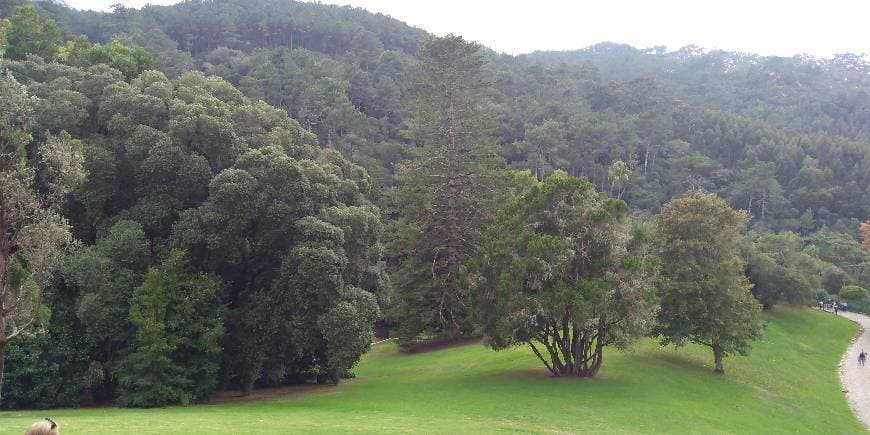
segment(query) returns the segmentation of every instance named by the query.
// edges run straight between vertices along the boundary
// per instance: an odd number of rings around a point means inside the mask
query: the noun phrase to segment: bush
[[[60,328],[56,331],[40,332],[27,336],[20,336],[10,342],[6,355],[5,380],[1,407],[5,409],[36,408],[44,408],[62,406],[77,406],[83,401],[85,389],[85,374],[88,364],[87,346],[83,344],[81,336],[68,328]]]
[[[868,292],[864,288],[854,285],[846,285],[839,290],[839,296],[844,300],[852,302],[865,300],[868,296]]]

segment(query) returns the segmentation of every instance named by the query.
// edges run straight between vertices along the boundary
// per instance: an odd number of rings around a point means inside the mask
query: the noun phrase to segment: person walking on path
[[[846,396],[847,400],[855,415],[864,423],[866,427],[870,427],[870,373],[863,367],[857,364],[845,363],[849,361],[856,361],[861,352],[865,354],[865,365],[868,354],[865,350],[870,348],[870,317],[855,312],[843,311],[842,316],[857,323],[861,328],[861,332],[849,346],[838,369],[843,390]]]
[[[833,311],[835,315],[838,315],[839,307],[839,303],[835,302],[833,304]]]
[[[858,357],[858,361],[860,366],[865,366],[866,360],[866,353],[862,350]]]

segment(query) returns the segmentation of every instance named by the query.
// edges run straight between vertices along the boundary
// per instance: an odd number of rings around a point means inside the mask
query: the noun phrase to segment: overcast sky
[[[328,0],[323,3],[347,4],[386,14],[436,34],[456,33],[501,52],[516,54],[539,50],[558,50],[582,48],[603,41],[622,42],[641,48],[662,45],[675,49],[689,44],[769,55],[790,56],[801,52],[826,57],[840,52],[870,53],[870,2],[862,0],[791,1],[771,0],[575,0]],[[120,0],[66,0],[72,7],[104,10]],[[131,0],[119,2],[134,8],[145,4],[172,4],[174,0]]]

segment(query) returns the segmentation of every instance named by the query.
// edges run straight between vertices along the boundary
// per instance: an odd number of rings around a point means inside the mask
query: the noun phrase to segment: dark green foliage
[[[223,308],[220,302],[220,286],[213,278],[186,272],[184,256],[181,251],[173,251],[164,263],[148,272],[143,283],[134,293],[129,318],[135,335],[131,342],[131,347],[118,363],[119,402],[128,406],[159,406],[176,403],[186,404],[190,402],[206,400],[216,386],[221,352],[219,341],[223,334]]]
[[[685,191],[701,187],[748,211],[751,238],[740,245],[754,293],[763,304],[797,303],[822,286],[834,294],[846,283],[870,287],[870,257],[858,247],[853,230],[870,215],[869,128],[867,117],[868,68],[862,59],[844,54],[831,59],[777,58],[685,48],[676,52],[603,44],[578,52],[501,56],[456,37],[435,38],[388,17],[353,8],[279,0],[196,0],[138,10],[118,7],[110,14],[73,10],[48,1],[14,11],[24,0],[0,2],[7,52],[0,69],[10,71],[1,88],[0,148],[19,159],[36,156],[34,145],[46,140],[83,147],[90,179],[62,204],[76,236],[86,246],[66,261],[51,312],[65,312],[48,331],[76,331],[89,364],[71,370],[70,386],[82,381],[85,400],[102,401],[118,398],[121,358],[132,372],[149,370],[141,362],[152,357],[167,369],[152,371],[147,384],[126,383],[126,401],[140,405],[201,399],[208,393],[191,390],[176,368],[181,361],[158,329],[130,319],[148,269],[163,270],[175,247],[187,250],[187,279],[206,272],[220,278],[219,300],[227,309],[220,370],[224,387],[269,385],[345,376],[366,346],[377,307],[398,324],[402,342],[473,332],[467,288],[455,282],[457,269],[471,257],[482,230],[509,189],[499,182],[502,156],[512,168],[532,170],[539,180],[557,170],[588,178],[594,187],[651,214]],[[451,97],[461,116],[456,143],[461,158],[451,158],[449,129],[443,121]],[[751,312],[750,300],[735,292],[736,318]],[[147,301],[176,296],[149,288]],[[665,307],[692,308],[681,295]],[[396,266],[391,294],[386,265]],[[605,285],[580,289],[601,296]],[[723,269],[741,269],[736,260]]]
[[[420,72],[415,83],[416,96],[410,133],[423,145],[418,158],[401,166],[397,176],[398,187],[396,201],[402,212],[399,235],[401,265],[395,280],[398,287],[396,316],[400,324],[399,335],[404,348],[420,336],[456,337],[471,330],[468,291],[458,284],[459,270],[476,247],[482,229],[503,193],[501,188],[504,184],[503,162],[498,158],[490,136],[492,125],[484,105],[487,86],[482,68],[484,61],[478,44],[468,42],[457,36],[449,35],[442,38],[434,38],[424,44],[421,50]]]
[[[837,294],[841,288],[850,284],[851,278],[847,273],[838,267],[833,265],[831,265],[826,268],[822,274],[821,279],[822,286],[831,294]]]
[[[85,372],[88,366],[87,342],[80,333],[66,326],[53,324],[48,331],[41,331],[12,342],[6,354],[6,365],[5,382],[13,387],[5,389],[2,406],[6,409],[41,408],[79,405],[85,397]]]
[[[132,406],[155,406],[204,400],[216,388],[222,373],[225,387],[294,383],[312,379],[335,381],[349,372],[371,341],[371,328],[387,298],[389,284],[384,265],[380,211],[367,200],[373,183],[366,171],[335,152],[317,147],[317,138],[280,110],[260,101],[253,104],[228,82],[198,73],[187,73],[172,82],[157,71],[136,72],[128,84],[123,74],[104,63],[83,69],[32,58],[25,61],[7,61],[3,64],[43,98],[22,101],[33,106],[19,114],[10,110],[9,117],[26,118],[35,112],[38,127],[48,129],[48,143],[70,143],[83,147],[89,178],[64,205],[76,233],[86,245],[68,257],[60,273],[66,313],[58,326],[78,331],[85,365],[69,376],[80,386],[79,397],[69,403],[116,401]],[[60,131],[65,125],[84,138],[80,143]],[[114,44],[103,46],[125,55],[124,47]],[[220,284],[200,275],[204,272],[220,278]],[[309,253],[323,262],[309,262]],[[180,259],[184,254],[189,261],[186,267]],[[96,47],[82,47],[81,55]],[[186,255],[172,247],[188,249]]]
[[[228,285],[224,298],[231,310],[225,342],[225,382],[250,390],[256,383],[273,384],[322,374],[333,380],[351,368],[346,357],[339,363],[329,361],[328,339],[319,329],[318,320],[338,304],[348,303],[346,295],[358,286],[384,298],[387,283],[380,260],[380,227],[375,210],[362,196],[369,182],[365,173],[333,152],[316,150],[306,143],[286,149],[270,146],[245,153],[231,169],[225,170],[212,180],[208,202],[186,214],[175,228],[176,243],[190,252],[194,265],[219,275]],[[341,311],[343,316],[355,311],[359,315],[354,319],[343,318],[354,337],[371,333],[371,325],[377,316],[358,302]],[[337,226],[322,220],[318,216],[341,225]],[[310,156],[317,160],[300,160]]]
[[[741,251],[746,263],[746,274],[753,285],[752,293],[765,308],[769,308],[778,303],[800,304],[812,300],[814,290],[820,288],[821,284],[817,271],[826,264],[813,256],[804,249],[805,242],[796,234],[791,232],[773,233],[760,233],[752,232],[741,244]]]

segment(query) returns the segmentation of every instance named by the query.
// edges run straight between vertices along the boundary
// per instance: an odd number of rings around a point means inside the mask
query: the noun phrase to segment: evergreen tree
[[[481,229],[489,219],[491,205],[500,198],[499,187],[503,162],[497,157],[490,134],[493,128],[485,108],[487,84],[483,79],[482,68],[484,64],[479,45],[468,42],[457,36],[449,35],[426,42],[420,52],[420,72],[415,82],[416,94],[410,132],[413,138],[423,145],[418,158],[402,166],[397,177],[399,185],[397,200],[403,215],[398,243],[402,250],[402,264],[397,275],[399,332],[402,343],[406,345],[422,334],[454,337],[470,329],[467,292],[458,285],[458,271],[478,243]]]
[[[220,302],[220,287],[214,279],[204,275],[189,274],[184,269],[184,253],[175,249],[161,267],[149,270],[144,282],[134,293],[129,319],[135,330],[131,348],[119,363],[118,374],[120,387],[119,402],[129,406],[158,406],[175,403],[186,403],[207,399],[216,386],[221,350],[219,341],[223,333],[223,309]]]

